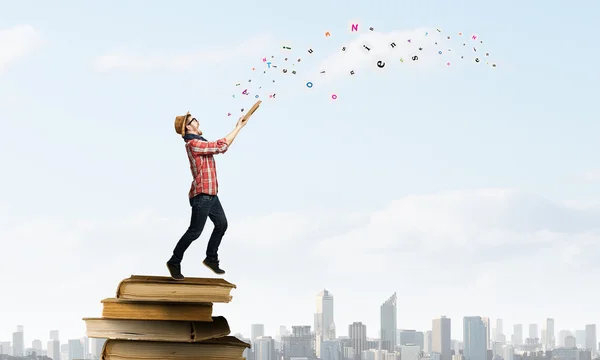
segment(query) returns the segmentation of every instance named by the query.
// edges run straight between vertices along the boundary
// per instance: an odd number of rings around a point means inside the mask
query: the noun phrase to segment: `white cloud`
[[[13,63],[17,60],[29,54],[37,47],[41,44],[41,35],[35,28],[30,25],[19,25],[8,29],[0,30],[0,75],[4,72],[7,66]]]
[[[134,71],[150,71],[157,70],[180,71],[187,70],[200,64],[214,64],[230,60],[236,57],[251,56],[259,56],[267,46],[271,44],[272,38],[268,35],[260,35],[251,38],[238,45],[232,46],[228,46],[190,53],[139,55],[132,54],[125,51],[118,51],[101,56],[94,62],[94,68],[99,71],[119,70]]]
[[[544,254],[545,258],[538,259],[545,267],[554,268],[565,266],[570,268],[594,265],[591,260],[600,256],[600,248],[597,244],[600,234],[600,208],[577,209],[551,202],[541,197],[525,194],[509,189],[488,189],[473,191],[460,191],[429,195],[409,196],[393,202],[387,207],[371,215],[367,224],[356,227],[336,236],[326,238],[313,249],[314,255],[335,253],[339,255],[329,261],[329,269],[346,268],[360,261],[361,257],[367,256],[374,259],[381,267],[409,269],[413,267],[420,267],[424,258],[446,264],[453,263],[457,270],[466,264],[473,268],[486,267],[491,263],[521,262],[534,261],[536,254]],[[375,269],[367,274],[374,275],[379,270]],[[530,258],[517,259],[525,254]]]

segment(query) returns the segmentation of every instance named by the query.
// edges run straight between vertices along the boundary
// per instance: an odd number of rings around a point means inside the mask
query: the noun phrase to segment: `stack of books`
[[[103,309],[101,318],[83,318],[86,324],[87,337],[106,339],[101,356],[101,360],[188,360],[210,359],[219,360],[244,360],[243,353],[251,345],[230,335],[230,330],[227,320],[221,316],[212,316],[213,303],[228,303],[232,300],[231,292],[236,286],[222,279],[212,278],[186,278],[182,281],[176,281],[169,277],[133,275],[119,283],[115,298],[102,299]]]

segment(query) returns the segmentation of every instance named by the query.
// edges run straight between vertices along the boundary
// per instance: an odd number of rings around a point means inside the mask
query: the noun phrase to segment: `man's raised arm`
[[[238,121],[233,131],[228,134],[225,138],[225,142],[226,141],[229,147],[237,136],[240,130],[247,124],[247,120],[243,121],[244,116],[242,116]]]
[[[199,140],[191,140],[190,144],[190,148],[192,152],[199,154],[206,155],[211,155],[225,153],[236,137],[241,129],[246,125],[247,121],[242,121],[243,116],[238,122],[235,127],[233,131],[229,133],[226,137],[216,141],[210,142],[203,141]]]
[[[227,151],[229,146],[225,138],[215,141],[205,141],[194,139],[190,140],[189,145],[190,150],[194,153],[202,155],[212,155],[224,153]]]

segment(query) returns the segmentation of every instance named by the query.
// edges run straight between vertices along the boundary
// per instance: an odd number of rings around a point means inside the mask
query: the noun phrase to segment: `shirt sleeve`
[[[225,153],[228,149],[228,145],[224,137],[216,141],[203,141],[196,139],[190,140],[188,144],[191,151],[196,154],[201,155],[211,155]]]

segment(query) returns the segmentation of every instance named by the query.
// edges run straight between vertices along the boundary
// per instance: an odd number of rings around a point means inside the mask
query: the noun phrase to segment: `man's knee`
[[[187,233],[188,236],[192,241],[198,239],[200,236],[203,230],[197,227],[189,227]]]
[[[220,217],[214,222],[215,230],[219,231],[219,232],[224,234],[226,231],[228,227],[228,222],[226,218],[227,217],[222,216],[224,217]]]

